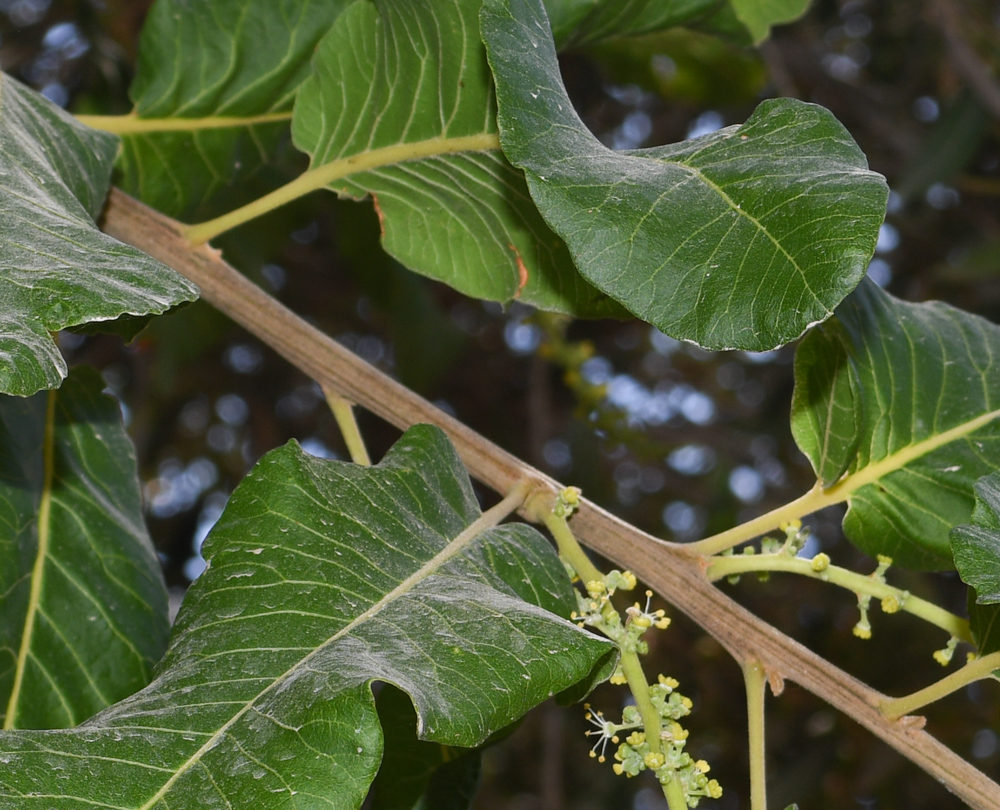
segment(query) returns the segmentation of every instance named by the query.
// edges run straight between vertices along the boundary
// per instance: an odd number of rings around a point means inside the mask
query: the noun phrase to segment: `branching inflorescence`
[[[646,591],[645,606],[637,602],[625,609],[624,620],[611,599],[617,591],[629,591],[636,587],[636,578],[632,572],[615,570],[602,574],[588,559],[573,537],[566,521],[579,503],[580,490],[570,487],[561,492],[545,521],[555,537],[571,580],[579,586],[576,591],[578,607],[571,617],[580,627],[591,627],[609,638],[619,648],[619,663],[610,680],[616,684],[629,686],[635,703],[624,708],[620,723],[612,722],[601,712],[586,705],[586,719],[595,727],[585,733],[596,739],[590,755],[604,763],[609,742],[616,746],[613,768],[616,774],[633,777],[649,769],[661,784],[671,810],[697,806],[702,797],[720,798],[723,789],[716,780],[708,778],[709,764],[704,760],[695,760],[684,750],[689,732],[678,722],[692,711],[692,701],[678,691],[679,681],[661,674],[655,683],[648,683],[639,659],[650,649],[643,637],[650,628],[665,629],[671,624],[663,609],[651,609],[652,591]]]

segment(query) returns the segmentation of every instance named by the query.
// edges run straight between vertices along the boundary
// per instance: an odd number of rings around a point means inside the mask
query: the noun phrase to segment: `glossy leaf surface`
[[[867,279],[838,310],[836,317],[805,338],[799,351],[812,360],[827,352],[827,365],[797,361],[795,409],[792,418],[796,439],[820,478],[832,476],[841,467],[848,472],[835,486],[850,493],[843,527],[850,540],[867,552],[887,554],[898,564],[916,568],[948,568],[953,564],[948,535],[952,527],[968,521],[973,509],[973,483],[1000,466],[1000,328],[990,322],[941,303],[910,304],[894,298]],[[835,342],[843,348],[835,356],[827,350]],[[845,384],[844,379],[856,375],[856,386]],[[805,369],[815,378],[804,379]],[[856,414],[850,431],[850,413]]]
[[[0,313],[0,393],[24,396],[58,385],[66,374],[66,365],[50,333],[83,323],[112,320],[124,314],[160,313],[179,302],[195,298],[195,286],[150,257],[103,234],[94,223],[106,195],[118,140],[82,127],[52,103],[5,75],[0,78]]]
[[[140,42],[136,77],[130,88],[136,115],[143,119],[189,119],[187,127],[176,131],[125,135],[121,163],[123,187],[155,208],[175,217],[184,215],[239,178],[243,178],[271,158],[287,133],[295,91],[307,75],[316,44],[350,0],[157,0],[147,17]],[[278,117],[284,112],[286,120],[218,128],[211,123],[213,118],[246,119]]]
[[[504,152],[514,165],[524,169],[532,197],[551,228],[565,240],[581,274],[636,315],[670,335],[710,348],[772,349],[801,335],[809,326],[824,320],[861,279],[873,252],[888,193],[883,177],[867,170],[866,158],[843,127],[825,109],[789,99],[765,101],[745,124],[670,146],[614,153],[601,144],[577,116],[563,87],[552,37],[541,0],[485,0],[481,25],[497,87],[498,117]]]
[[[101,393],[105,383],[95,371],[77,367],[60,389],[26,398],[0,397],[0,595],[0,726],[6,728],[69,728],[146,685],[153,666],[163,653],[169,631],[166,591],[156,554],[145,528],[133,447],[123,427],[118,402]]]
[[[547,697],[575,683],[609,675],[614,663],[611,646],[547,611],[569,612],[571,590],[563,568],[545,538],[523,523],[462,534],[480,514],[467,475],[451,445],[438,429],[421,425],[408,431],[378,466],[371,468],[309,457],[295,443],[267,454],[240,484],[203,548],[209,567],[187,593],[166,655],[151,686],[68,732],[10,732],[0,736],[0,805],[55,810],[100,804],[122,808],[191,808],[289,806],[360,807],[382,756],[382,735],[370,686],[373,679],[389,682],[408,693],[416,705],[422,739],[473,747]]]
[[[341,15],[317,51],[313,76],[302,87],[295,105],[293,128],[294,144],[312,156],[312,170],[337,171],[328,188],[357,199],[371,194],[382,223],[384,248],[408,268],[446,283],[470,296],[504,302],[516,299],[547,309],[591,316],[613,314],[620,310],[578,275],[563,242],[548,229],[529,198],[522,174],[508,163],[498,148],[492,82],[478,28],[478,0],[380,0],[356,4]]]

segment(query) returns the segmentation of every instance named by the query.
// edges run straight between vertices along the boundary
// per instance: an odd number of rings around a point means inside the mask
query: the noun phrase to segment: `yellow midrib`
[[[500,502],[482,514],[455,537],[448,544],[389,592],[353,619],[309,654],[294,664],[290,669],[273,679],[270,684],[252,698],[224,724],[180,766],[151,798],[137,809],[149,810],[164,797],[179,779],[203,758],[204,754],[216,746],[228,730],[248,712],[263,696],[283,682],[296,670],[367,620],[396,599],[412,590],[418,583],[432,575],[470,544],[484,531],[497,524],[523,503],[529,489],[528,483],[520,483]]]
[[[212,220],[184,227],[184,235],[192,245],[200,245],[220,234],[309,193],[323,188],[336,181],[357,174],[387,166],[458,153],[497,151],[501,148],[498,134],[488,132],[466,136],[446,137],[435,137],[415,142],[395,144],[346,156],[312,168],[285,185],[244,206]]]
[[[193,132],[205,130],[242,127],[291,120],[293,114],[289,111],[242,117],[212,116],[197,118],[172,117],[166,118],[141,118],[135,112],[125,115],[115,116],[93,115],[76,115],[77,121],[91,128],[119,135],[148,134],[162,132]]]
[[[911,462],[969,434],[1000,417],[1000,409],[989,412],[929,438],[906,447],[877,462],[868,465],[854,474],[849,475],[824,490],[824,494],[840,496],[839,500],[846,500],[849,495],[862,487],[875,482],[892,472],[903,468]]]
[[[39,610],[44,581],[45,566],[49,552],[51,500],[54,477],[54,439],[56,391],[50,391],[47,396],[47,406],[43,444],[43,484],[37,513],[37,542],[36,557],[32,570],[30,591],[25,622],[16,664],[13,686],[7,706],[3,728],[7,730],[14,729],[20,696],[23,686],[28,657],[32,642],[36,616]]]
[[[853,474],[847,474],[834,484],[824,489],[819,481],[802,496],[757,518],[708,538],[689,544],[686,549],[694,554],[713,555],[779,528],[782,523],[808,515],[828,506],[846,502],[855,491],[875,482],[939,448],[970,434],[1000,417],[1000,408],[965,422],[922,441],[909,445],[882,459],[866,466]]]

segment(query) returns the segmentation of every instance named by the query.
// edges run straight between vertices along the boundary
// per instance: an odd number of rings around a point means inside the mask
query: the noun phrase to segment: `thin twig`
[[[885,696],[844,672],[734,602],[707,581],[701,561],[679,545],[658,540],[583,499],[574,520],[574,531],[582,542],[638,576],[717,639],[740,663],[756,657],[768,671],[795,681],[880,737],[976,810],[994,810],[1000,806],[1000,786],[926,732],[885,718],[878,709]],[[105,231],[163,261],[199,286],[203,297],[323,386],[329,386],[402,429],[417,423],[436,424],[448,434],[472,476],[499,492],[508,492],[516,482],[527,479],[537,487],[560,491],[565,487],[491,442],[354,355],[262,291],[224,261],[219,252],[206,245],[195,249],[183,238],[180,224],[112,189],[103,224]]]
[[[323,393],[339,427],[351,458],[354,463],[364,466],[371,466],[371,461],[362,436],[357,424],[353,410],[353,404],[348,400],[329,387],[323,387]]]
[[[748,711],[748,742],[751,794],[751,810],[767,810],[766,793],[766,760],[764,703],[767,678],[765,669],[757,659],[749,659],[742,664]]]

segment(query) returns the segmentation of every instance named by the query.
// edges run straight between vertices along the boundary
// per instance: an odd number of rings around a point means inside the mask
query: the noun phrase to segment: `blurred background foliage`
[[[654,535],[685,542],[722,529],[796,497],[813,482],[808,465],[791,440],[788,424],[794,346],[763,354],[703,352],[636,322],[574,322],[473,301],[400,268],[377,247],[378,225],[371,208],[318,192],[218,240],[229,259],[279,299],[359,354],[501,444]],[[562,62],[566,84],[586,124],[611,147],[632,148],[675,141],[743,121],[763,97],[791,96],[825,105],[844,123],[894,191],[870,275],[907,300],[940,298],[997,321],[1000,312],[1000,3],[983,0],[817,0],[802,21],[780,28],[759,49],[739,48],[703,34],[683,30],[566,53]],[[70,362],[94,364],[119,399],[138,449],[149,523],[176,601],[203,566],[197,549],[235,485],[262,453],[294,437],[314,455],[347,457],[319,388],[208,306],[198,303],[158,319],[128,347],[112,336],[63,335],[62,346]],[[798,802],[802,808],[950,808],[962,805],[917,768],[792,683],[768,708],[771,806]],[[150,0],[0,0],[0,67],[77,113],[126,113],[137,39]],[[666,807],[656,786],[641,779],[626,781],[588,759],[583,711],[545,705],[530,715],[508,739],[486,751],[478,810],[650,810]],[[873,686],[896,695],[912,691],[943,674],[930,655],[947,641],[908,615],[875,616],[873,641],[862,642],[850,634],[857,615],[852,596],[816,582],[779,577],[722,587],[779,628]],[[695,702],[689,750],[710,761],[727,794],[710,806],[731,810],[748,806],[743,692],[739,669],[696,626],[677,615],[671,629],[653,638],[650,668],[674,675]],[[1000,778],[1000,688],[981,682],[929,709],[930,730],[994,778]],[[306,163],[287,142],[275,162],[257,172],[249,186],[212,199],[192,220],[223,212],[293,177]],[[813,548],[863,572],[875,566],[840,539],[838,509],[812,517]],[[954,575],[918,576],[896,571],[893,582],[962,612],[964,588]],[[362,413],[362,427],[376,458],[395,439],[396,431]],[[591,701],[611,709],[622,691],[604,686]]]

